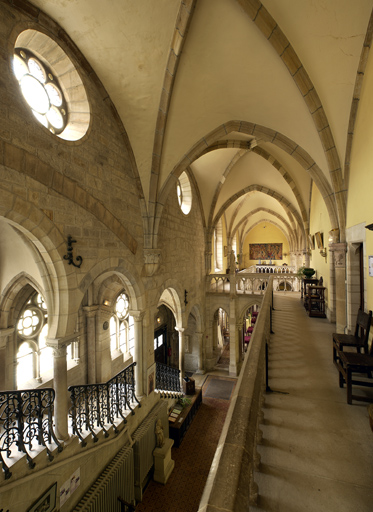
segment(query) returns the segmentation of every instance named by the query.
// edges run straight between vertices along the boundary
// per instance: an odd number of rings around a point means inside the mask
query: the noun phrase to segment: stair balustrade
[[[183,394],[181,387],[180,378],[180,370],[167,365],[162,363],[156,362],[156,376],[155,389],[160,392],[161,396],[176,397]]]
[[[140,408],[141,405],[135,394],[135,385],[134,368],[137,362],[134,362],[116,375],[106,383],[72,386],[68,388],[71,400],[71,406],[69,412],[73,434],[77,435],[80,440],[82,446],[86,446],[86,441],[84,437],[84,431],[90,432],[94,442],[98,442],[98,437],[96,433],[97,428],[102,429],[106,438],[109,434],[109,429],[111,426],[117,435],[118,431],[115,421],[120,418],[127,424],[126,415],[129,410],[132,415],[136,413],[131,405],[136,402]]]
[[[0,460],[5,477],[5,479],[9,479],[12,474],[2,455],[5,454],[5,458],[11,457],[13,447],[17,447],[19,451],[25,453],[29,467],[32,469],[36,466],[29,452],[33,449],[33,442],[46,448],[47,456],[51,462],[54,458],[51,452],[50,445],[53,441],[56,445],[59,452],[63,449],[56,436],[53,429],[53,414],[55,394],[53,388],[45,388],[43,389],[33,389],[27,390],[5,391],[0,391]]]

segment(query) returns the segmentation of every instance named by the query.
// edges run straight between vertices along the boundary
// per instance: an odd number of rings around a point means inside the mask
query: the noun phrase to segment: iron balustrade
[[[33,444],[36,440],[37,444],[46,448],[48,460],[53,461],[53,457],[49,446],[53,441],[57,446],[59,453],[63,448],[56,436],[53,429],[53,415],[55,392],[52,388],[45,388],[43,389],[33,389],[27,390],[5,391],[0,391],[0,458],[2,466],[6,479],[10,478],[12,474],[4,459],[3,452],[7,458],[11,455],[12,448],[17,447],[19,451],[25,453],[28,464],[31,469],[35,467],[35,463],[29,453],[33,448]]]
[[[167,365],[162,363],[156,362],[156,376],[155,389],[163,395],[171,396],[175,396],[183,394],[181,387],[180,378],[180,370]]]
[[[71,400],[71,406],[69,412],[73,434],[77,435],[80,440],[82,446],[86,446],[86,442],[83,436],[84,431],[90,432],[94,442],[98,442],[98,437],[96,433],[96,428],[100,428],[104,431],[104,436],[108,437],[109,433],[108,429],[111,425],[115,433],[119,433],[115,421],[117,419],[122,418],[125,424],[127,422],[125,412],[129,410],[131,414],[135,414],[133,407],[130,405],[135,402],[142,407],[135,394],[135,385],[134,368],[137,362],[134,362],[116,375],[106,383],[72,386],[68,388]]]

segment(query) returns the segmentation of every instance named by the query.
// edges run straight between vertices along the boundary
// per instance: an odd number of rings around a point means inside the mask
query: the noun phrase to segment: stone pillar
[[[16,389],[14,376],[14,372],[16,367],[13,363],[17,354],[11,354],[12,356],[10,359],[8,356],[8,349],[10,337],[12,337],[14,333],[14,327],[9,327],[11,328],[0,329],[0,390]]]
[[[237,366],[239,354],[239,337],[237,329],[236,320],[235,306],[236,306],[235,294],[231,294],[230,299],[229,317],[230,335],[230,352],[229,375],[238,375],[238,370]]]
[[[112,309],[103,305],[98,307],[96,322],[96,341],[95,345],[96,353],[96,382],[107,382],[112,377],[111,368],[110,330],[110,319],[112,315]]]
[[[203,337],[203,333],[199,332],[195,333],[197,338],[198,348],[198,369],[196,373],[199,374],[204,374],[205,372],[204,365],[205,367],[204,358],[204,354]]]
[[[86,330],[87,352],[87,384],[93,384],[97,383],[96,366],[96,325],[97,315],[99,307],[97,305],[93,306],[83,307],[86,317]]]
[[[54,420],[55,426],[55,432],[58,439],[62,440],[66,440],[69,438],[68,429],[68,401],[67,378],[67,371],[66,344],[60,344],[60,340],[48,340],[47,344],[53,348],[54,363],[53,370],[53,385],[55,392]]]
[[[182,386],[184,374],[184,328],[181,328],[175,327],[175,330],[177,330],[179,334],[179,360],[180,380],[181,386]]]
[[[135,344],[134,361],[137,363],[135,367],[136,396],[139,397],[144,394],[144,367],[143,352],[144,354],[143,345],[143,319],[145,315],[145,312],[133,311],[129,311],[129,314],[133,317],[134,321]]]
[[[347,322],[346,313],[346,259],[347,243],[333,243],[329,245],[329,250],[332,256],[330,264],[330,288],[329,297],[335,297],[335,311],[336,331],[340,333],[344,333]]]

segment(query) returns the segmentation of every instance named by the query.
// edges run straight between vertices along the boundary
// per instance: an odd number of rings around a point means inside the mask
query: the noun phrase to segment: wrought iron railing
[[[183,393],[181,388],[180,377],[180,370],[167,365],[162,363],[156,362],[156,377],[155,388],[162,396],[175,397]]]
[[[94,443],[98,441],[98,437],[96,432],[99,427],[103,431],[106,438],[109,434],[108,428],[112,427],[115,433],[119,432],[114,420],[122,418],[125,424],[127,422],[125,413],[129,411],[134,415],[134,410],[132,406],[135,402],[142,407],[135,394],[135,384],[134,369],[136,361],[116,375],[106,383],[75,386],[70,386],[68,389],[70,393],[71,401],[71,405],[69,413],[73,433],[79,437],[82,446],[87,445],[84,436],[84,431],[88,432],[92,435]]]
[[[10,391],[0,391],[0,459],[6,479],[10,478],[12,474],[2,455],[5,454],[5,458],[10,457],[12,448],[17,447],[19,451],[25,453],[29,467],[34,468],[35,464],[29,452],[33,449],[33,443],[36,442],[40,446],[45,446],[49,461],[53,461],[53,457],[49,446],[53,441],[56,445],[59,452],[62,451],[62,446],[59,442],[53,430],[53,414],[55,394],[53,388],[47,388],[43,389],[37,389]]]

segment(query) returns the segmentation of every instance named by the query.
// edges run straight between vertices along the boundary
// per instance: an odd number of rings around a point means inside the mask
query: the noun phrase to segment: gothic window
[[[21,388],[23,384],[32,379],[36,379],[41,380],[41,375],[53,367],[53,358],[52,349],[46,346],[46,338],[48,330],[47,322],[48,318],[47,310],[45,302],[41,295],[35,292],[25,305],[18,320],[17,327],[17,387]]]
[[[192,192],[190,183],[189,178],[185,170],[180,176],[177,181],[177,189],[176,187],[178,201],[181,211],[186,215],[191,211],[192,201]]]
[[[134,354],[134,322],[133,317],[129,315],[129,300],[126,293],[122,292],[118,296],[115,302],[114,312],[110,320],[110,342],[111,352],[119,351],[123,353],[123,354],[128,353],[133,356]]]

